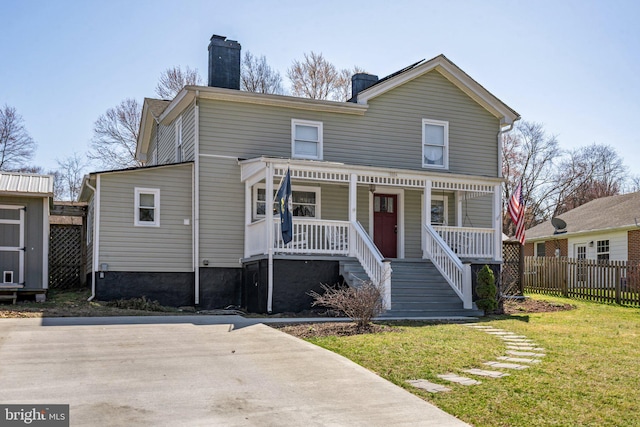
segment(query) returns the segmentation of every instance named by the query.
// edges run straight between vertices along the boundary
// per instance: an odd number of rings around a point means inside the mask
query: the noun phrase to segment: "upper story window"
[[[302,120],[292,119],[292,157],[295,158],[322,160],[323,156],[323,126],[322,122],[318,122]]]
[[[422,124],[423,128],[422,151],[423,158],[422,163],[423,167],[428,168],[435,168],[448,169],[448,122],[435,120],[423,119]]]
[[[292,213],[294,217],[320,218],[320,187],[292,186]],[[265,216],[266,200],[266,190],[264,184],[259,184],[254,187],[253,202],[253,219],[262,218]],[[274,215],[277,215],[277,208],[275,202],[273,202],[273,208]],[[274,188],[274,195],[270,198],[273,201],[277,190]]]
[[[135,188],[135,209],[134,226],[143,226],[160,227],[160,189],[139,188]]]
[[[175,147],[176,151],[175,158],[176,162],[183,162],[183,138],[182,115],[176,119],[175,126]]]

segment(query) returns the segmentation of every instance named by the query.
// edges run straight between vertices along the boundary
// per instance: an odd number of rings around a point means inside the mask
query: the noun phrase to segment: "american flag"
[[[508,204],[508,209],[510,216],[516,227],[515,238],[524,246],[525,240],[524,217],[525,209],[522,192],[522,183],[519,183],[517,188],[513,193]]]

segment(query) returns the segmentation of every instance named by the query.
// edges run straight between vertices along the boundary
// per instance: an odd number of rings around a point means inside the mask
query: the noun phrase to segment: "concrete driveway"
[[[236,316],[0,319],[0,404],[70,404],[70,426],[162,426],[460,426],[465,424],[417,397],[342,357],[254,321]]]

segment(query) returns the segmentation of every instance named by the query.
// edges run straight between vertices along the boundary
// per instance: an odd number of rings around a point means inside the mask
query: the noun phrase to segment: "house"
[[[0,298],[15,300],[19,294],[43,294],[48,287],[49,211],[53,196],[53,176],[47,175],[9,172],[1,171],[0,176],[0,274]]]
[[[80,200],[88,201],[90,265],[94,295],[100,300],[145,295],[167,304],[218,308],[236,304],[258,312],[299,311],[310,307],[308,291],[343,279],[355,287],[362,280],[371,280],[383,286],[385,303],[392,313],[404,315],[473,313],[472,269],[487,263],[499,266],[501,259],[501,198],[500,133],[509,129],[520,116],[442,55],[414,64],[383,79],[365,73],[353,76],[353,98],[347,103],[239,91],[240,43],[213,35],[209,45],[209,86],[187,86],[172,100],[145,99],[136,154],[145,167],[91,173],[85,180]],[[291,173],[293,208],[293,241],[285,246],[280,235],[278,216],[269,206],[287,170]]]
[[[550,220],[533,227],[526,232],[525,256],[564,256],[579,259],[628,261],[640,261],[640,192],[612,196],[596,199],[558,216],[561,221],[553,220],[558,225],[564,225],[564,228],[554,226]]]

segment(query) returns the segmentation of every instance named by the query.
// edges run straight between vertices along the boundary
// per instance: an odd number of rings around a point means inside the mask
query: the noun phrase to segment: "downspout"
[[[98,257],[97,256],[98,247],[97,249],[97,225],[99,217],[99,193],[97,189],[90,184],[90,180],[88,178],[86,183],[87,187],[91,189],[94,195],[94,216],[92,224],[92,264],[91,295],[87,301],[92,301],[95,297],[95,292],[96,286],[95,280],[97,261]],[[98,174],[96,187],[100,188],[99,187],[99,176]]]
[[[193,189],[193,215],[194,219],[193,223],[194,265],[194,305],[198,306],[200,303],[200,275],[199,271],[200,267],[199,228],[200,219],[199,202],[199,189],[200,185],[199,170],[199,105],[198,100],[200,91],[196,90],[194,114],[194,125],[195,129],[194,142],[194,166]]]
[[[511,123],[507,129],[500,129],[498,133],[497,132],[498,154],[498,177],[501,178],[503,177],[502,170],[503,157],[502,148],[502,142],[501,135],[512,130],[514,126],[514,123]]]

